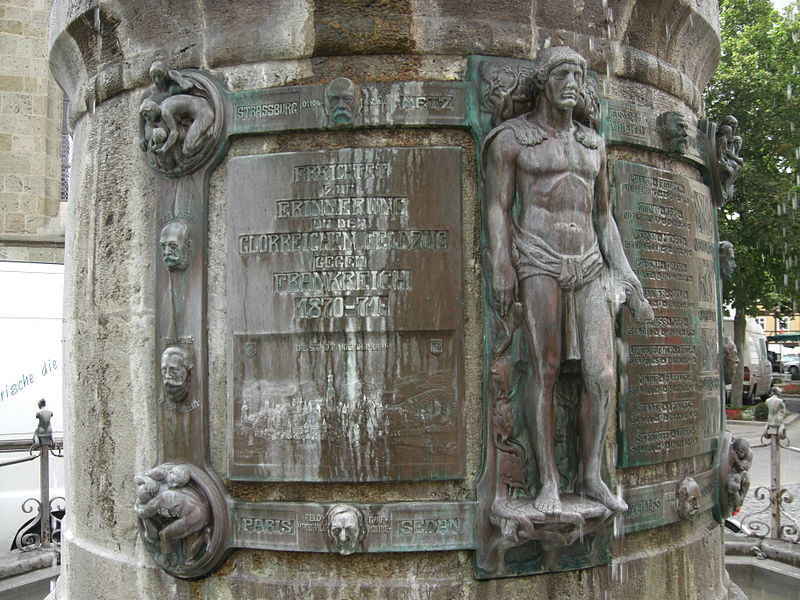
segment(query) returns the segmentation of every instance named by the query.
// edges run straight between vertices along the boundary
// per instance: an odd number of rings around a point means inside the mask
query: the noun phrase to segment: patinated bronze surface
[[[392,83],[356,82],[341,76],[325,85],[306,85],[240,92],[228,94],[231,135],[246,133],[263,133],[295,130],[336,129],[351,127],[383,127],[399,125],[424,126],[466,126],[467,113],[466,86],[463,82],[402,82]]]
[[[234,545],[239,547],[348,554],[359,552],[411,552],[429,550],[451,550],[472,548],[474,544],[474,502],[412,502],[373,504],[334,504],[274,502],[251,503],[236,502],[232,515],[234,526]]]
[[[197,466],[181,463],[164,463],[134,478],[137,488],[134,509],[139,521],[141,537],[148,551],[157,564],[175,577],[192,578],[205,573],[227,551],[228,525],[227,508],[218,483]]]
[[[682,114],[671,110],[660,115],[657,121],[660,133],[669,151],[676,154],[681,154],[685,153],[689,145],[689,140],[688,123],[686,117]]]
[[[719,494],[717,510],[719,521],[728,517],[741,506],[750,488],[749,471],[752,465],[753,455],[749,441],[743,437],[734,437],[729,431],[723,431],[721,437],[721,445],[719,453],[718,478]]]
[[[321,481],[363,481],[458,478],[463,475],[460,186],[460,150],[452,148],[358,148],[333,151],[291,153],[235,158],[229,164],[229,311],[231,342],[229,409],[230,476],[247,479]]]
[[[690,122],[680,113],[672,111],[659,114],[649,107],[616,100],[602,100],[602,111],[601,130],[607,143],[640,146],[669,152],[683,157],[701,167],[705,167],[708,160],[708,147],[706,133]]]
[[[629,506],[623,520],[622,527],[625,533],[629,533],[672,523],[682,519],[691,519],[694,515],[712,508],[715,504],[717,477],[715,470],[709,469],[692,477],[631,488],[625,490],[625,498]]]
[[[735,191],[735,183],[740,174],[744,161],[741,156],[742,138],[738,134],[738,121],[733,115],[728,115],[714,128],[709,129],[714,132],[714,138],[711,169],[712,182],[718,206],[722,206],[733,198]]]
[[[718,253],[715,231],[716,217],[709,190],[705,185],[676,174],[620,160],[614,166],[615,210],[630,262],[644,287],[644,292],[654,309],[656,318],[652,324],[642,325],[623,315],[622,330],[627,346],[627,359],[624,371],[627,384],[620,391],[620,430],[619,437],[620,463],[625,466],[654,463],[708,452],[716,448],[719,433],[721,386],[719,353],[717,268],[715,264]]]
[[[173,71],[156,62],[150,71],[154,84],[140,104],[141,145],[150,166],[158,172],[156,353],[154,363],[161,403],[159,465],[139,478],[136,508],[146,548],[161,567],[177,577],[198,577],[215,567],[230,547],[340,553],[478,549],[478,576],[492,577],[579,568],[609,562],[614,517],[630,532],[687,518],[713,505],[716,472],[614,492],[602,477],[608,408],[621,380],[621,463],[631,465],[664,461],[713,449],[719,429],[719,376],[711,373],[718,338],[713,217],[707,187],[622,161],[612,167],[619,230],[610,212],[603,139],[648,147],[703,165],[710,125],[700,134],[676,112],[660,115],[632,104],[602,102],[579,56],[564,47],[541,52],[537,62],[497,59],[472,60],[473,82],[369,83],[338,77],[325,84],[230,92],[199,71]],[[478,488],[479,501],[373,503],[238,502],[227,497],[209,465],[206,347],[207,179],[233,135],[389,126],[470,126],[483,147],[487,296],[487,466]],[[358,148],[238,157],[228,161],[229,477],[263,481],[386,481],[463,478],[464,472],[461,208],[461,149],[440,147]],[[745,458],[725,447],[724,486],[741,493]],[[623,302],[644,322],[657,310],[655,323],[637,323],[624,311],[625,351],[616,353],[612,322]],[[694,444],[677,443],[682,423],[697,414]],[[713,138],[736,150],[735,126]],[[673,357],[706,357],[687,369]],[[671,383],[681,384],[675,394],[663,391]]]
[[[144,96],[139,109],[140,121],[140,149],[146,153],[148,164],[155,170],[168,177],[181,177],[194,172],[206,163],[216,150],[224,129],[224,111],[221,90],[205,76],[196,72],[170,70],[162,61],[155,61],[149,70],[153,85]]]
[[[627,505],[602,479],[603,445],[615,382],[613,318],[624,302],[640,322],[651,321],[654,315],[627,260],[609,204],[604,141],[593,129],[573,119],[582,116],[591,125],[598,103],[593,89],[585,85],[586,61],[567,47],[542,49],[532,69],[534,99],[532,111],[504,122],[487,135],[481,156],[486,181],[484,197],[491,307],[500,323],[490,366],[494,451],[489,454],[489,465],[497,471],[482,482],[485,517],[494,527],[484,529],[478,567],[489,576],[508,571],[507,552],[531,540],[542,540],[567,547],[599,531],[613,513],[626,511]],[[513,333],[518,327],[525,331],[526,376],[516,391],[516,414],[510,398],[513,393],[513,361],[525,358],[510,351]],[[558,455],[558,439],[579,438],[571,460]],[[558,415],[561,407],[578,415],[572,420]],[[597,560],[597,551],[587,548],[580,553]]]
[[[701,491],[697,482],[691,477],[687,477],[678,482],[675,493],[674,508],[678,515],[682,519],[691,519],[700,511],[700,501]]]

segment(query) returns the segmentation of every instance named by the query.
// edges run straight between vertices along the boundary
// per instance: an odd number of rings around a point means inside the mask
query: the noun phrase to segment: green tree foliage
[[[720,239],[730,241],[735,245],[737,270],[732,280],[723,282],[724,301],[736,308],[735,341],[741,356],[746,316],[760,312],[762,307],[776,314],[786,314],[800,310],[800,221],[798,199],[800,149],[800,1],[796,0],[782,14],[775,10],[769,0],[721,0],[722,55],[718,70],[705,91],[707,116],[718,123],[725,115],[733,115],[739,120],[739,133],[744,140],[742,154],[745,164],[736,186],[736,195],[719,213]],[[734,406],[741,404],[741,367],[734,380],[732,399]]]

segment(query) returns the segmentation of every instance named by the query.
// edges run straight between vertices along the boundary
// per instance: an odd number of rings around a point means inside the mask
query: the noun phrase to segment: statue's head
[[[348,555],[357,551],[366,533],[364,518],[360,510],[352,506],[340,504],[331,507],[326,515],[326,530],[330,540],[337,551],[343,555]]]
[[[701,493],[700,488],[696,481],[690,476],[679,481],[676,491],[675,498],[675,506],[678,513],[681,518],[685,519],[693,517],[699,511],[699,502]]]
[[[356,85],[349,79],[344,77],[340,77],[330,82],[326,87],[324,93],[325,109],[331,122],[336,125],[340,125],[351,124],[359,107],[359,97]]]
[[[137,485],[136,492],[137,501],[141,504],[145,504],[154,498],[158,493],[160,485],[158,482],[148,475],[136,475],[133,482]]]
[[[149,98],[144,100],[143,100],[140,106],[139,112],[143,119],[144,119],[150,123],[155,123],[159,121],[161,117],[161,107],[155,102]]]
[[[735,253],[735,248],[731,242],[723,240],[719,242],[719,252],[720,274],[723,279],[731,279],[736,268]]]
[[[156,148],[162,146],[166,142],[168,138],[168,134],[166,129],[162,127],[156,127],[152,130],[150,139],[151,141],[152,147]]]
[[[730,133],[735,134],[737,130],[738,126],[738,120],[732,115],[727,115],[721,119],[720,125],[721,127],[730,128]]]
[[[749,441],[743,437],[736,437],[733,441],[733,448],[735,453],[739,459],[743,459],[747,457],[751,453]]]
[[[163,61],[157,60],[152,63],[149,72],[151,79],[158,88],[163,89],[165,88],[168,80],[168,70]]]
[[[38,402],[38,407],[41,408],[42,408],[46,406],[46,402],[45,399],[40,399]]]
[[[738,352],[734,342],[730,337],[725,336],[723,342],[724,361],[723,364],[724,368],[723,370],[724,380],[726,384],[732,383],[736,366],[739,361]]]
[[[169,222],[162,228],[160,235],[160,247],[163,260],[169,271],[182,271],[186,269],[189,263],[191,256],[192,243],[188,224],[184,220],[177,219]]]
[[[188,394],[192,365],[191,355],[188,351],[182,348],[173,346],[166,348],[162,354],[161,367],[164,395],[166,399],[176,403],[182,402]]]
[[[178,465],[171,468],[167,476],[167,483],[170,488],[178,488],[186,486],[191,479],[191,474],[188,468],[182,465]]]
[[[678,112],[671,111],[660,114],[658,122],[661,133],[665,140],[670,152],[681,153],[685,152],[688,145],[688,123],[685,116]]]
[[[539,93],[536,97],[543,98],[551,105],[561,110],[573,110],[583,99],[584,86],[586,71],[586,61],[582,56],[567,46],[555,46],[540,50],[534,63],[533,82]]]

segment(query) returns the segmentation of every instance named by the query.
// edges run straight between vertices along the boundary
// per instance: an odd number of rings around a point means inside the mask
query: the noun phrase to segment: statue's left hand
[[[632,313],[635,320],[642,323],[654,320],[654,312],[650,304],[644,295],[641,285],[636,278],[634,282],[627,278],[623,283],[626,297],[625,301]]]
[[[638,322],[649,322],[654,320],[654,311],[640,289],[636,289],[627,300],[627,303],[633,315],[634,319]]]

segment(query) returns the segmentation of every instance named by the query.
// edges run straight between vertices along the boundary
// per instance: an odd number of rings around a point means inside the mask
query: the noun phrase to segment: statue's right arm
[[[179,133],[176,122],[168,107],[162,106],[162,114],[161,116],[162,120],[166,126],[169,133],[167,139],[161,147],[155,152],[162,154],[167,152],[178,140]]]
[[[154,516],[158,513],[159,502],[159,498],[160,497],[156,496],[144,504],[136,504],[135,509],[137,515],[143,518],[150,518]]]
[[[492,291],[499,304],[501,316],[506,315],[513,301],[517,279],[511,256],[512,209],[514,200],[516,163],[519,149],[513,131],[508,129],[499,133],[490,143],[487,149],[486,176],[487,228],[492,271]]]

